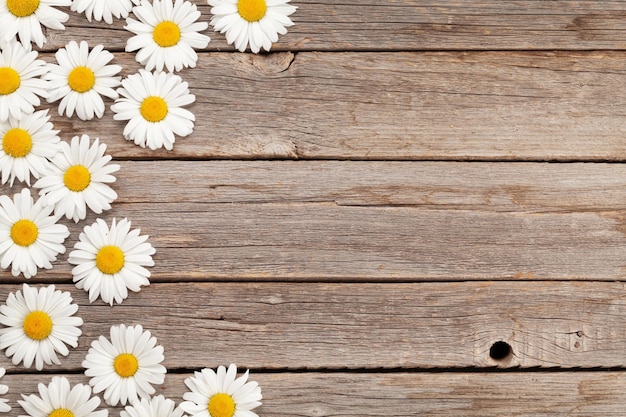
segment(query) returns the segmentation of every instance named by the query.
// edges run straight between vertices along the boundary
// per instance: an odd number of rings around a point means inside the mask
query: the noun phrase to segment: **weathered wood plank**
[[[616,92],[621,90],[626,67],[624,54],[620,52],[561,53],[298,53],[282,53],[259,56],[218,53],[203,54],[196,69],[182,72],[197,100],[189,109],[197,115],[196,130],[190,137],[178,139],[173,152],[144,150],[122,138],[123,122],[113,121],[110,110],[97,123],[57,117],[53,120],[66,138],[79,132],[101,137],[110,147],[111,153],[118,158],[235,158],[447,160],[605,160],[620,161],[626,159],[626,147],[623,139],[626,123]],[[137,66],[130,54],[117,54],[117,62],[125,66],[125,74],[135,71]]]
[[[147,235],[157,250],[153,272],[154,281],[225,279],[230,280],[384,280],[579,279],[614,280],[626,277],[624,208],[626,168],[615,164],[487,164],[463,163],[274,161],[258,162],[230,161],[196,162],[170,161],[150,162],[124,161],[115,188],[121,197],[103,219],[127,217]],[[65,260],[84,226],[96,220],[92,213],[78,225],[64,220],[72,233],[66,244],[69,252],[59,258],[52,271],[40,271],[37,279],[64,280],[72,270]],[[3,270],[0,275],[4,281],[19,281]]]
[[[620,372],[534,373],[350,373],[326,374],[322,373],[270,374],[256,373],[252,371],[250,378],[257,381],[262,388],[263,405],[255,410],[262,416],[285,416],[304,417],[335,416],[448,416],[457,415],[482,417],[489,416],[545,417],[560,416],[623,416],[623,405],[626,401],[626,375]],[[15,417],[24,413],[16,402],[20,393],[37,393],[37,383],[49,383],[50,375],[9,375],[2,380],[10,385],[11,390],[7,396],[14,408],[6,417]],[[186,388],[182,380],[191,374],[170,374],[157,392],[179,403]],[[88,383],[84,376],[66,375],[74,383]],[[122,407],[110,408],[110,415],[117,415]]]
[[[505,367],[616,368],[625,366],[626,335],[621,331],[626,325],[626,288],[624,283],[511,282],[383,284],[345,283],[178,283],[152,284],[112,308],[101,302],[88,303],[87,294],[71,285],[59,284],[58,288],[71,291],[80,307],[79,314],[85,322],[78,347],[58,366],[45,367],[48,371],[79,370],[90,342],[103,334],[108,335],[109,327],[118,323],[141,324],[152,332],[165,349],[165,365],[170,369],[188,369],[234,362],[244,367],[275,370],[308,369],[341,369]],[[508,343],[513,353],[495,361],[489,350],[498,341]],[[0,299],[3,303],[8,292],[20,289],[21,285],[0,285]],[[11,365],[4,359],[8,369],[19,370]]]
[[[397,0],[381,2],[365,2],[353,0],[338,2],[331,0],[300,0],[293,3],[300,8],[291,18],[295,23],[273,48],[277,50],[425,50],[546,49],[624,49],[626,45],[624,39],[626,7],[622,1],[536,1],[530,0],[511,2],[488,1],[479,3],[469,0],[439,2],[435,1]],[[104,43],[110,48],[122,50],[131,34],[123,29],[124,21],[115,21],[112,27],[104,23],[88,22],[84,16],[74,14],[66,25],[67,31],[49,31],[47,49],[55,49],[71,40],[84,39],[93,44]],[[235,50],[227,45],[224,36],[209,28],[211,39],[209,50]],[[192,0],[203,14],[201,21],[210,21],[210,8],[204,0]]]

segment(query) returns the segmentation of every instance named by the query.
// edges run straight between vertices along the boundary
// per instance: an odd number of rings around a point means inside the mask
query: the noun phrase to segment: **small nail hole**
[[[508,357],[512,353],[512,349],[510,345],[503,341],[496,341],[491,347],[489,352],[489,356],[494,360],[499,361],[504,359]]]

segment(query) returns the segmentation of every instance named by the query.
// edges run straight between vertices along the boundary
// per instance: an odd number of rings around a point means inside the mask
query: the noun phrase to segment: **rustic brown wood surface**
[[[626,73],[626,1],[531,1],[501,2],[396,0],[381,2],[295,1],[294,25],[267,54],[237,53],[219,33],[207,32],[213,39],[194,68],[180,72],[198,101],[189,107],[197,117],[195,133],[176,141],[174,151],[143,150],[122,138],[123,123],[114,121],[109,108],[99,121],[84,122],[56,115],[56,104],[47,105],[64,140],[83,133],[102,139],[121,167],[114,187],[119,196],[111,211],[75,224],[64,219],[72,233],[53,269],[28,280],[0,270],[0,305],[25,282],[38,286],[53,284],[72,293],[85,322],[79,344],[62,363],[39,372],[14,365],[0,353],[13,417],[25,414],[16,401],[56,374],[87,384],[81,364],[90,342],[116,324],[143,324],[164,345],[168,377],[156,390],[179,402],[186,389],[182,380],[201,368],[236,363],[262,385],[264,399],[258,416],[623,416],[626,405],[626,166],[626,113],[621,93]],[[157,251],[150,285],[117,306],[88,302],[86,293],[73,287],[67,257],[83,227],[97,219],[128,218],[149,237]],[[51,31],[40,58],[54,62],[54,51],[73,39],[105,44],[127,76],[139,69],[133,54],[123,52],[128,33],[120,20],[110,26],[71,12],[66,31]],[[210,8],[204,0],[195,0],[205,21],[210,21]],[[10,196],[23,185],[0,188]]]

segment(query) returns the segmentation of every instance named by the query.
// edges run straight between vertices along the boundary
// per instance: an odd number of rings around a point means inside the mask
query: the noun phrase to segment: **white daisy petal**
[[[57,353],[66,356],[69,352],[66,345],[77,347],[78,339],[82,332],[79,328],[83,323],[82,319],[72,316],[78,309],[72,304],[72,299],[69,293],[59,291],[52,285],[38,289],[24,284],[22,290],[15,293],[10,293],[4,305],[0,306],[0,322],[6,326],[0,329],[0,349],[6,349],[5,355],[12,358],[12,363],[16,365],[23,361],[25,367],[29,368],[34,360],[37,371],[43,369],[43,365],[60,364]]]
[[[90,386],[82,384],[77,384],[72,387],[66,377],[54,376],[51,381],[47,386],[42,383],[38,384],[39,396],[32,394],[28,396],[22,394],[22,400],[18,400],[19,404],[30,417],[64,417],[68,416],[81,417],[108,417],[108,410],[95,410],[100,404],[100,399],[97,397],[91,397],[92,391]]]
[[[70,6],[73,0],[32,0],[12,1],[2,0],[0,3],[0,20],[3,24],[0,28],[0,44],[2,40],[7,41],[13,39],[18,36],[21,43],[30,50],[32,41],[39,47],[42,47],[46,40],[42,30],[42,25],[50,29],[63,30],[64,28],[63,23],[69,19],[70,15],[52,6]]]
[[[106,403],[112,406],[129,403],[137,406],[139,398],[148,399],[155,391],[153,384],[162,384],[167,369],[160,364],[164,359],[162,346],[156,346],[156,338],[152,337],[149,331],[144,331],[141,325],[128,327],[122,324],[110,328],[110,341],[102,336],[92,342],[82,366],[86,369],[84,374],[91,378],[89,382],[96,393],[102,392]],[[170,402],[157,400],[164,410],[169,410]],[[180,415],[170,413],[159,417],[180,417]],[[132,416],[135,410],[127,407],[126,412]]]
[[[120,18],[126,18],[134,5],[139,4],[139,0],[74,0],[70,8],[73,11],[81,13],[84,12],[89,22],[91,22],[92,18],[97,21],[103,20],[109,24],[113,24],[113,17]]]
[[[3,413],[10,411],[11,409],[10,405],[8,403],[8,399],[0,398],[0,412]],[[0,395],[6,395],[9,390],[8,386],[3,384],[0,384]],[[0,367],[0,379],[4,376],[6,372],[4,368]]]

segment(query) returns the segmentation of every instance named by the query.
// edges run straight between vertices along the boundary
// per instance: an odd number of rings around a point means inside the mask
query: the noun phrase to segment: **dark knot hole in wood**
[[[501,361],[508,358],[512,354],[512,350],[511,346],[507,343],[503,341],[497,341],[490,347],[489,354],[492,359],[497,361]]]

